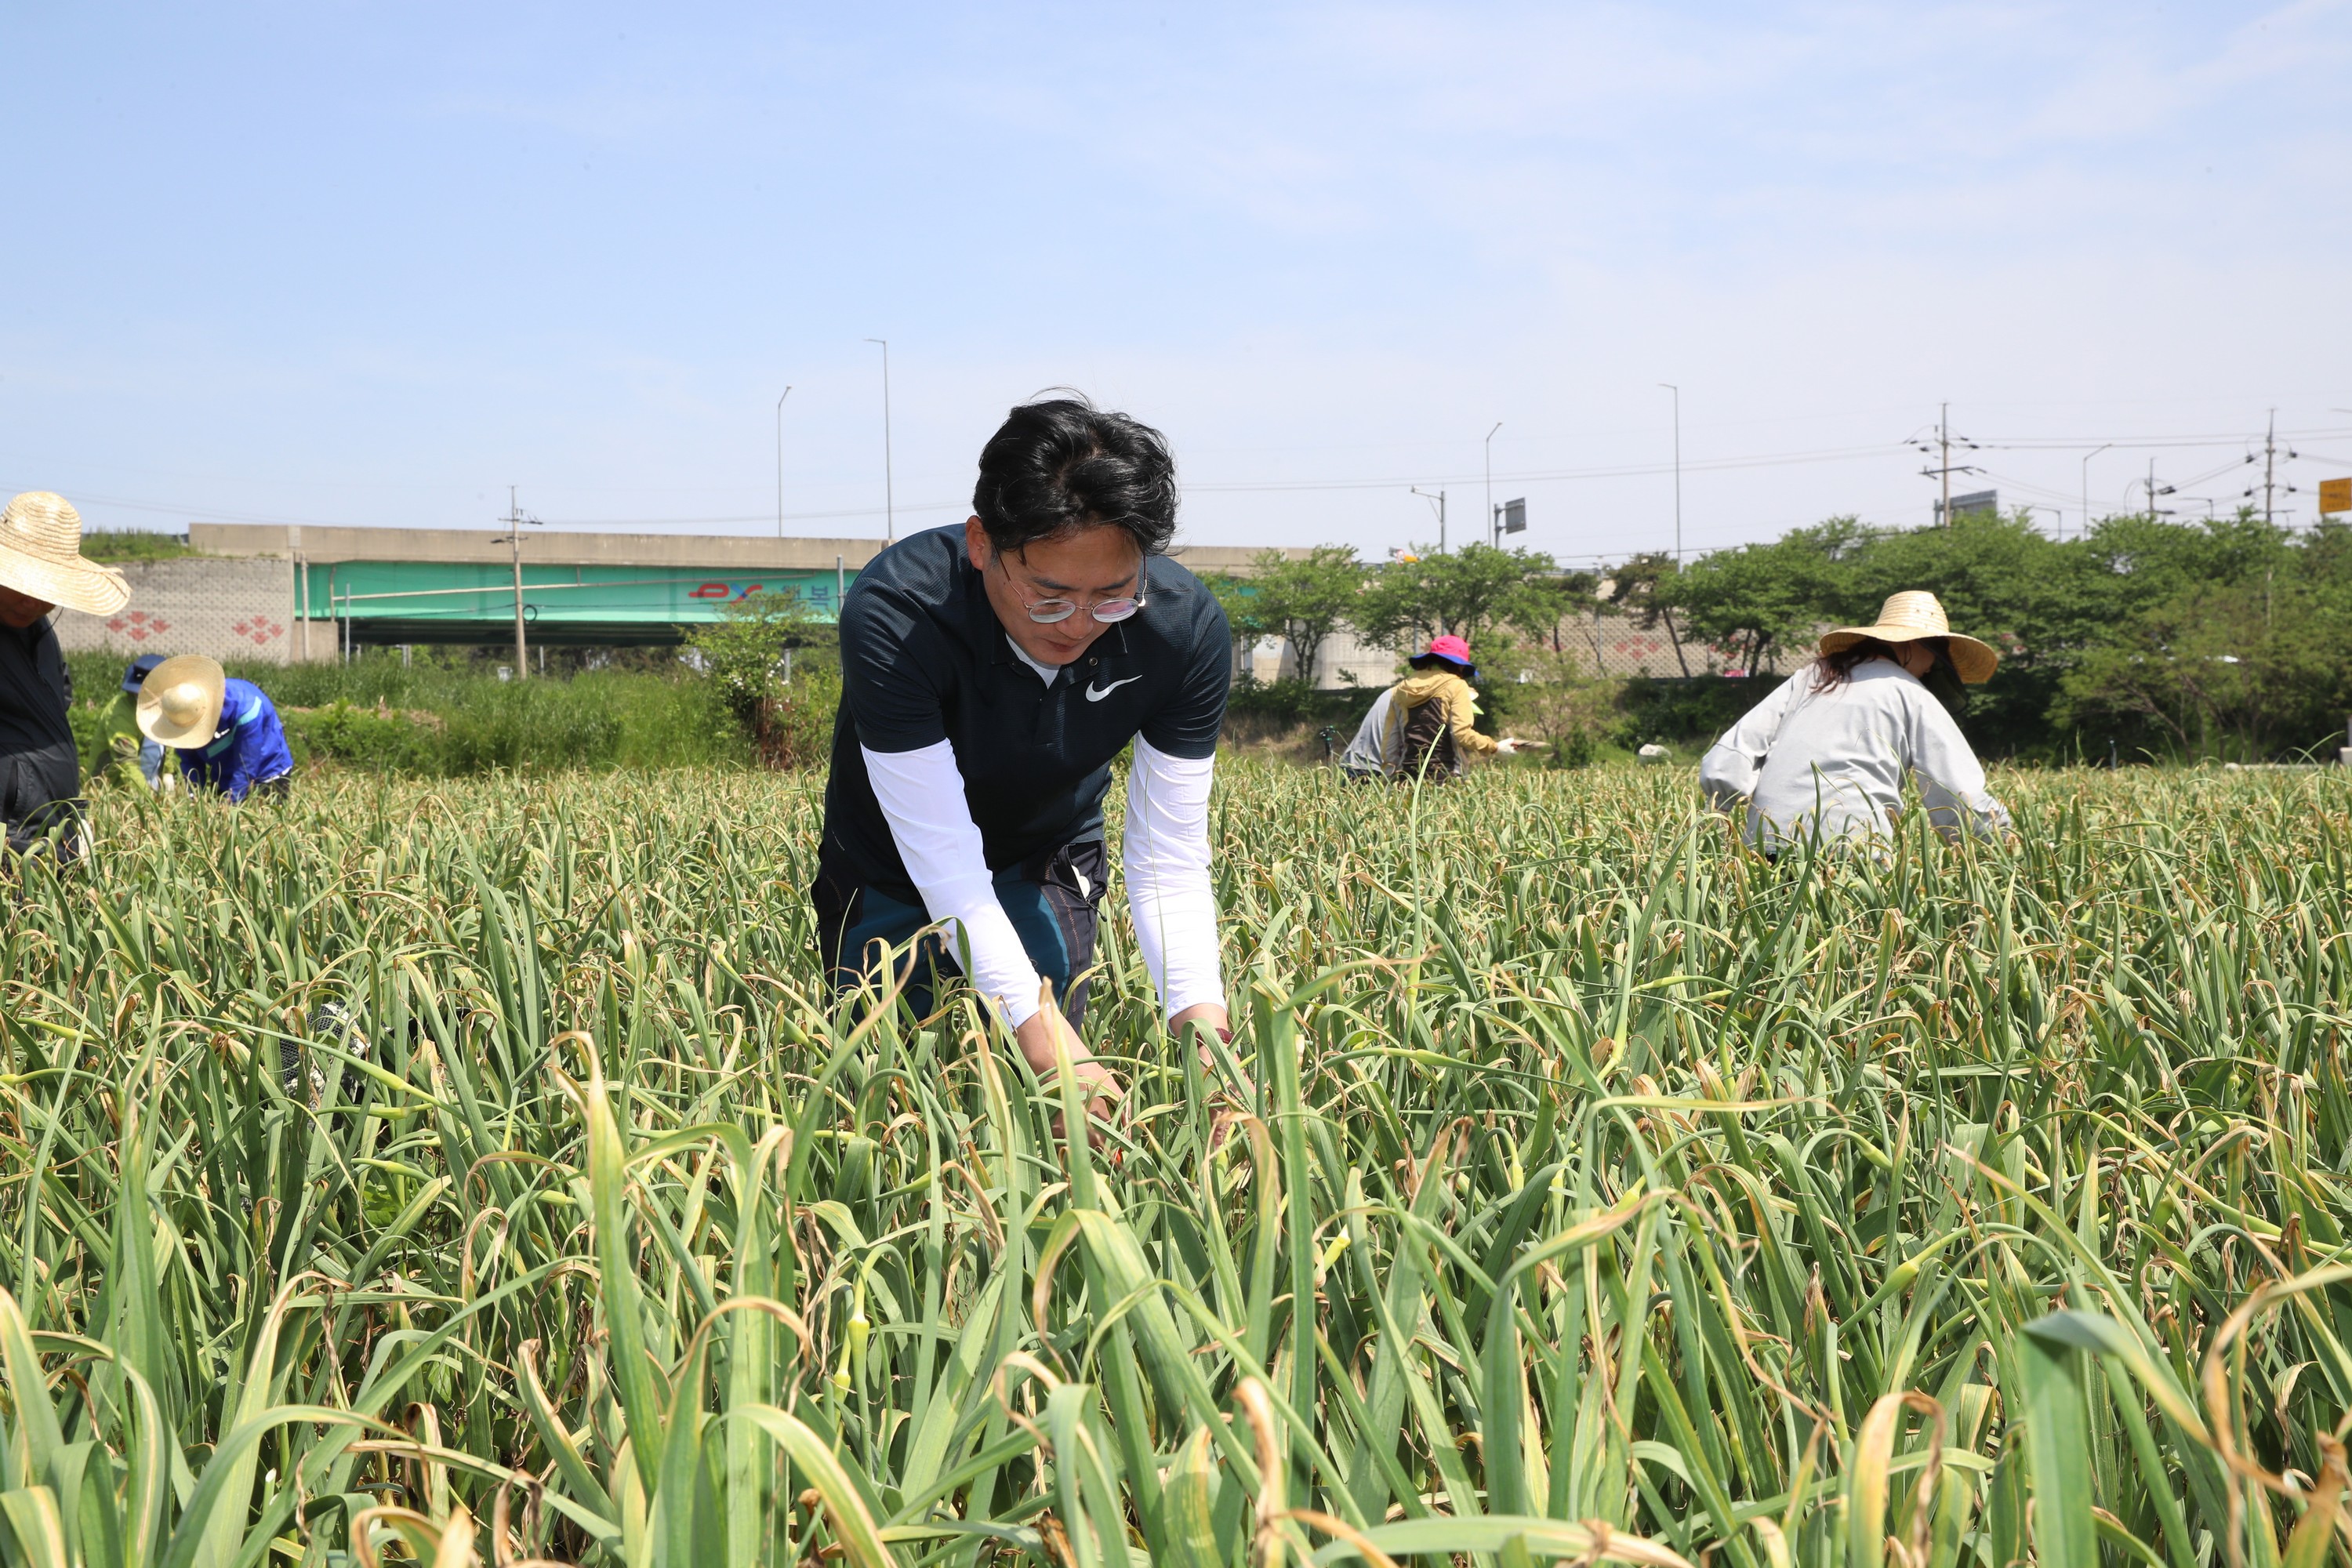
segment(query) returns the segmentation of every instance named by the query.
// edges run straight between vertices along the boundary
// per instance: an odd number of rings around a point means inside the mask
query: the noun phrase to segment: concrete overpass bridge
[[[524,529],[520,552],[495,531],[324,528],[194,522],[188,530],[191,557],[125,566],[133,593],[124,611],[110,618],[62,616],[58,631],[69,648],[208,653],[215,657],[289,662],[336,658],[353,648],[408,644],[511,644],[519,612],[530,644],[622,646],[677,643],[688,626],[721,618],[728,605],[756,591],[791,593],[821,622],[835,618],[843,592],[885,543],[874,539],[658,535]],[[1248,574],[1257,548],[1188,546],[1171,553],[1193,571]]]

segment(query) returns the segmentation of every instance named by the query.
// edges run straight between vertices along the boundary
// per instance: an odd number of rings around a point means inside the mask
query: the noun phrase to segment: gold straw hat
[[[1933,594],[1920,590],[1894,593],[1884,604],[1876,626],[1839,627],[1823,634],[1818,644],[1821,655],[1833,654],[1866,638],[1894,644],[1929,638],[1945,638],[1953,665],[1963,682],[1973,684],[1987,681],[1994,672],[2000,657],[1992,647],[1979,639],[1952,632],[1943,607]]]
[[[148,674],[140,689],[134,716],[141,733],[163,745],[183,749],[198,749],[213,741],[225,702],[225,672],[215,660],[202,655],[181,655],[164,660]]]
[[[0,513],[0,584],[33,598],[93,615],[110,615],[123,606],[131,595],[121,572],[84,559],[80,553],[81,521],[76,510],[58,494],[36,490],[16,495]]]

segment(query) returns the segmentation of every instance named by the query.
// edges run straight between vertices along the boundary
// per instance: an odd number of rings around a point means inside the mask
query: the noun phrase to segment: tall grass
[[[753,760],[751,740],[708,682],[681,666],[670,670],[611,669],[507,682],[478,670],[419,660],[408,667],[385,649],[346,664],[230,664],[228,673],[257,683],[281,711],[299,763],[325,763],[368,770],[441,778],[503,771],[744,764]],[[122,659],[80,653],[71,659],[77,695],[93,704],[106,700],[122,677]]]
[[[1090,1030],[1131,1078],[1133,1120],[1097,1152],[1052,1135],[1058,1110],[965,1002],[932,1020],[834,1010],[817,988],[808,909],[818,786],[746,772],[318,786],[278,811],[108,800],[90,874],[59,883],[33,867],[1,949],[0,1554],[17,1562],[199,1564],[414,1560],[656,1563],[1528,1562],[1847,1565],[2319,1564],[2347,1523],[2347,791],[2332,775],[2021,775],[1998,780],[2025,830],[2016,849],[1906,840],[1886,861],[1756,862],[1663,773],[1488,771],[1427,798],[1247,766],[1231,771],[1218,808],[1222,891],[1247,1119],[1213,1147],[1207,1068],[1162,1035],[1122,919],[1111,922]],[[365,1053],[314,1013],[331,999],[364,1016]]]

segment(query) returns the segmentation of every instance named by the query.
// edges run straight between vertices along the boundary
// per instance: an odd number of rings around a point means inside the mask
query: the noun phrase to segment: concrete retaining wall
[[[124,609],[106,617],[61,611],[53,623],[66,650],[118,652],[127,659],[144,653],[203,653],[220,659],[242,658],[287,664],[300,657],[294,608],[292,566],[287,560],[195,557],[122,566],[131,595]],[[313,637],[312,658],[333,657],[331,635],[321,647]]]

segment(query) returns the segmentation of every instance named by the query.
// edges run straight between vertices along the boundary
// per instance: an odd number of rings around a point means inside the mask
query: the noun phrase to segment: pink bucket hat
[[[1462,672],[1474,679],[1476,673],[1466,641],[1459,636],[1446,635],[1433,638],[1426,652],[1409,660],[1414,668],[1426,668],[1433,662],[1441,660],[1459,667]]]

